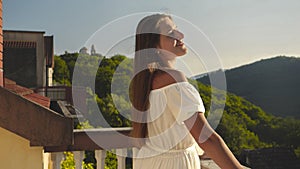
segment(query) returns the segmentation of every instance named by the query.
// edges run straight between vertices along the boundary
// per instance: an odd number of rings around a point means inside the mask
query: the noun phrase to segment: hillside
[[[300,58],[292,57],[279,56],[272,58],[263,60],[236,68],[225,71],[227,86],[228,91],[242,97],[256,105],[260,107],[265,111],[274,115],[284,117],[293,117],[300,118]],[[205,84],[209,84],[209,79],[207,75],[197,80]]]
[[[235,154],[239,154],[242,149],[252,149],[266,147],[275,147],[279,146],[286,147],[291,147],[296,150],[300,145],[300,129],[300,120],[293,119],[289,118],[282,118],[274,116],[265,112],[259,107],[240,97],[233,94],[227,93],[225,105],[221,120],[216,129],[217,131],[222,137],[226,142],[230,148]],[[211,101],[211,88],[208,86],[198,82],[197,84],[199,92],[205,105],[206,113],[210,113],[210,107],[211,103],[215,104],[214,107],[218,107],[218,104],[222,103],[222,97],[218,97],[217,95],[221,95],[222,90],[215,92],[215,100]]]

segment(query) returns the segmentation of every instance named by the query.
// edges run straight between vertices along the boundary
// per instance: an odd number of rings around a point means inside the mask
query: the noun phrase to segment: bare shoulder
[[[154,74],[154,75],[152,83],[152,89],[158,89],[169,85],[174,83],[183,82],[187,81],[187,80],[184,74],[181,72],[177,70],[171,69],[163,69],[158,71]]]

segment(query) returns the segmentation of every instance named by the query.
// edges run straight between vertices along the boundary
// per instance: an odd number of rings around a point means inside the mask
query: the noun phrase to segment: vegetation
[[[211,113],[210,108],[212,103],[216,107],[221,106],[225,101],[225,106],[221,120],[216,130],[223,138],[235,155],[239,155],[242,149],[250,149],[281,146],[293,148],[298,154],[300,151],[300,120],[289,118],[276,117],[263,111],[260,107],[256,106],[248,101],[231,93],[226,93],[226,98],[223,97],[224,91],[219,90],[195,81],[190,82],[198,89],[206,108],[206,116],[208,116],[209,122],[213,122],[218,119],[209,118]],[[130,122],[128,119],[130,112],[130,103],[127,102],[126,96],[122,95],[125,89],[115,90],[111,94],[111,84],[112,80],[121,86],[127,86],[130,80],[128,76],[132,71],[131,60],[121,55],[117,55],[110,58],[88,55],[84,58],[88,61],[93,61],[98,63],[97,60],[102,59],[96,74],[95,81],[95,94],[90,87],[87,90],[88,96],[87,100],[89,112],[85,115],[86,121],[80,126],[92,127],[108,127],[108,125],[114,127],[123,127],[130,126]],[[72,74],[78,53],[67,54],[55,57],[55,64],[54,80],[59,83],[67,84],[72,81]],[[116,168],[115,160],[115,155],[109,153],[105,164],[110,168]],[[89,76],[89,64],[80,64],[87,71],[81,73],[85,76]],[[122,71],[115,73],[116,70],[121,63]],[[92,104],[96,100],[98,107]],[[98,112],[98,108],[102,111],[100,116]],[[88,85],[83,82],[81,85]],[[109,124],[104,124],[105,120]],[[214,91],[212,97],[212,90]]]
[[[295,119],[291,118],[287,118],[277,117],[270,114],[265,113],[260,107],[254,105],[248,101],[231,93],[227,93],[225,105],[221,121],[216,129],[216,130],[223,138],[230,148],[236,155],[240,154],[242,149],[251,149],[267,147],[288,147],[299,150],[300,144],[300,120]],[[211,92],[212,89],[208,86],[201,83],[197,83],[199,91],[206,108],[208,114],[209,112],[211,102],[215,104],[221,103],[223,101],[215,99],[221,97],[214,97],[213,101],[211,101]],[[213,93],[221,95],[223,91],[216,89]]]
[[[225,71],[227,86],[228,91],[244,98],[256,105],[262,108],[263,110],[276,116],[285,117],[295,117],[300,119],[299,103],[300,97],[300,87],[299,89],[300,81],[299,75],[300,71],[300,58],[294,57],[279,56],[274,58],[266,59],[257,62],[232,69]],[[201,82],[208,85],[210,84],[210,80],[208,76],[205,76],[197,80]]]
[[[74,154],[71,152],[64,152],[65,157],[66,157],[64,161],[62,161],[61,166],[62,169],[75,169]],[[94,169],[94,163],[87,163],[84,161],[82,162],[83,168],[84,169]]]

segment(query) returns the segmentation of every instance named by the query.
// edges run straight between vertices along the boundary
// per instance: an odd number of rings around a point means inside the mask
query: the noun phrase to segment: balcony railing
[[[74,91],[79,95],[82,97],[78,98],[75,99],[82,99],[78,101],[80,102],[82,100],[83,102],[86,97],[87,97],[86,88],[82,87],[78,87],[60,86],[47,86],[43,87],[37,88],[34,90],[34,92],[47,97],[51,99],[51,101],[64,101],[69,104],[73,104],[72,91]]]
[[[84,151],[95,151],[95,158],[97,161],[97,169],[104,169],[104,165],[106,154],[106,150],[103,150],[102,146],[111,150],[115,150],[117,154],[121,154],[121,156],[117,156],[118,165],[118,169],[125,169],[126,164],[125,163],[126,156],[129,151],[135,151],[135,148],[130,144],[129,140],[123,139],[127,137],[121,137],[121,135],[125,136],[129,134],[131,128],[102,128],[98,129],[74,130],[74,144],[69,146],[49,147],[45,147],[45,152],[50,152],[53,166],[53,169],[61,169],[61,163],[65,158],[64,151],[68,151],[73,152],[74,156],[75,164],[75,169],[82,169],[82,162],[84,159]]]
[[[66,151],[73,152],[74,156],[75,165],[75,169],[83,169],[82,163],[85,157],[84,155],[85,151],[95,151],[95,158],[97,162],[97,169],[104,169],[106,154],[106,150],[101,147],[105,147],[105,149],[114,150],[117,155],[117,169],[126,169],[126,156],[130,153],[135,154],[137,150],[129,141],[128,137],[122,137],[128,135],[131,129],[132,128],[102,128],[98,129],[74,130],[74,144],[69,146],[49,147],[45,147],[45,152],[50,153],[52,162],[53,169],[61,169],[61,163],[65,158],[64,152]],[[201,159],[201,165],[202,169],[220,169],[212,160],[208,159]],[[48,165],[43,168],[48,169]]]
[[[65,154],[62,152],[54,152],[50,154],[52,155],[51,156],[53,169],[61,169],[61,164],[65,159]],[[97,162],[97,169],[104,169],[105,163],[106,154],[106,150],[95,150],[95,158]],[[73,155],[74,153],[75,169],[82,169],[83,167],[82,163],[85,157],[84,154],[86,152],[82,151],[72,151]],[[118,169],[125,169],[126,167],[126,163],[125,159],[127,159],[123,156],[117,156],[117,162]],[[124,152],[125,154],[127,151],[127,149],[116,149],[118,155],[119,154]],[[44,167],[47,168],[48,168],[48,166]]]
[[[34,91],[39,94],[50,98],[52,102],[53,101],[66,101],[70,103],[72,102],[72,88],[67,86],[49,86],[47,87],[43,87],[35,89]]]

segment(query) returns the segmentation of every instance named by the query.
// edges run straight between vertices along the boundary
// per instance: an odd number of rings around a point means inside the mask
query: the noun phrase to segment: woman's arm
[[[208,156],[212,158],[222,169],[241,169],[243,168],[239,162],[235,157],[231,151],[229,149],[221,137],[211,128],[204,115],[204,113],[195,113],[192,117],[185,121],[185,124],[190,131],[190,132],[199,145],[205,152]]]

